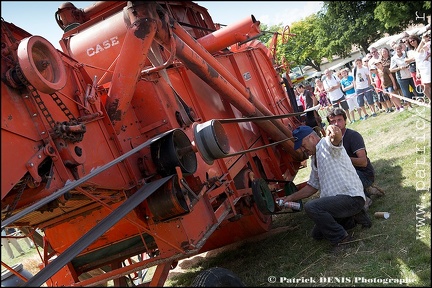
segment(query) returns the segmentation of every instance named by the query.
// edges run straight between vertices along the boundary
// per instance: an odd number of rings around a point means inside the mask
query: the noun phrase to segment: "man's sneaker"
[[[356,223],[362,225],[362,228],[368,228],[372,227],[372,222],[366,211],[367,210],[363,208],[360,212],[353,216]]]
[[[360,120],[365,120],[365,118],[364,117],[360,117],[361,118],[358,120],[362,121]]]
[[[375,112],[370,116],[374,117],[378,116],[377,115]]]
[[[368,119],[369,115],[367,113],[364,117],[365,120]]]

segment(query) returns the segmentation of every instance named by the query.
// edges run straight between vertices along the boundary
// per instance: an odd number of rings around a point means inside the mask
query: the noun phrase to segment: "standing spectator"
[[[336,125],[329,125],[327,129],[327,136],[321,139],[309,126],[301,126],[293,131],[294,143],[294,150],[300,149],[311,158],[311,172],[306,185],[295,193],[281,198],[284,202],[291,202],[306,198],[320,191],[320,197],[307,201],[304,207],[305,212],[313,221],[315,225],[312,230],[312,237],[317,240],[326,239],[331,243],[336,251],[353,239],[346,230],[353,228],[359,223],[364,227],[371,227],[372,223],[364,208],[366,198],[364,193],[362,184],[342,144],[342,132]]]
[[[322,119],[321,118],[316,110],[313,110],[306,112],[306,120],[305,124],[310,127],[314,129],[318,129],[322,134],[323,135],[325,135],[325,132],[321,124],[322,123]],[[310,91],[305,89],[304,85],[300,84],[298,87],[298,91],[303,98],[304,100],[305,106],[305,110],[310,109],[318,105],[318,101],[316,97]]]
[[[290,71],[290,67],[289,64],[286,68],[286,70],[282,75],[282,81],[285,87],[289,100],[292,105],[295,112],[301,112],[298,110],[298,106],[295,103],[296,97],[291,79],[289,76]]]
[[[391,107],[393,106],[392,105],[389,99],[390,99],[384,91],[382,84],[382,79],[378,72],[378,70],[376,66],[375,65],[371,65],[371,69],[370,69],[372,77],[373,85],[374,85],[378,95],[379,100],[383,108],[385,108],[385,112],[389,113],[394,111]],[[386,69],[388,69],[387,66]]]
[[[314,93],[319,100],[318,101],[321,106],[327,110],[329,109],[330,103],[329,99],[327,97],[327,92],[326,92],[322,81],[320,78],[316,78],[315,81],[315,88]]]
[[[408,39],[408,43],[409,47],[413,50],[412,56],[416,64],[416,68],[418,73],[416,73],[416,78],[420,80],[422,86],[423,84],[424,94],[429,98],[427,99],[431,100],[431,71],[430,48],[430,38],[428,41],[427,37],[423,38],[421,41],[419,37],[412,35]],[[411,61],[411,57],[408,61]]]
[[[381,56],[377,48],[373,47],[370,48],[370,54],[373,56],[368,60],[370,60],[366,66],[364,62],[363,65],[368,67],[369,70],[372,64],[370,64],[379,60],[381,60]]]
[[[381,55],[376,47],[372,47],[369,49],[370,55],[371,53],[371,58],[369,58],[369,61],[365,61],[366,57],[364,58],[363,59],[363,66],[367,67],[369,70],[369,74],[371,81],[371,85],[372,83],[372,75],[370,71],[371,63],[373,63],[379,60],[381,60]],[[372,98],[374,102],[374,108],[380,109],[380,106],[378,94],[375,91],[375,89],[372,89]],[[368,105],[370,105],[369,102]]]
[[[7,236],[12,236],[11,234],[15,233],[15,229],[13,228],[6,228],[1,230],[1,243],[2,245],[5,249],[10,259],[14,259],[15,257],[13,252],[10,246],[10,244],[12,244],[20,255],[24,255],[25,253],[18,242],[16,238],[10,237]]]
[[[301,91],[300,86],[301,85],[296,85],[295,90],[296,94],[296,98],[298,96],[297,102],[300,107],[301,104],[301,111],[307,110],[306,109],[306,104],[305,99]]]
[[[407,57],[406,53],[404,52],[402,44],[397,44],[395,47],[395,54],[391,57],[390,71],[395,73],[397,82],[398,82],[400,87],[402,91],[403,96],[411,99],[413,95],[409,88],[410,84],[415,90],[415,85],[413,80],[409,69],[409,65],[405,61]],[[404,109],[399,98],[395,97],[392,97],[392,102],[396,107],[397,111],[403,111]]]
[[[407,59],[405,59],[405,63],[409,64],[409,70],[413,79],[415,86],[418,87],[421,85],[421,81],[417,76],[417,71],[415,57],[415,51],[418,46],[420,42],[420,38],[414,35],[413,35],[406,37],[405,45],[406,45],[408,49],[406,51]]]
[[[375,62],[381,60],[380,55],[376,49],[377,48],[372,48],[375,49],[373,54],[370,55],[376,55],[374,56],[373,56],[369,59],[365,57],[362,60],[363,66],[368,68],[369,70],[370,79],[374,105],[375,110],[378,111],[381,109],[381,105],[379,100],[379,96],[373,86],[373,76],[371,70],[370,72],[370,67],[374,65]],[[378,55],[379,57],[376,56]]]
[[[356,65],[353,70],[354,83],[354,87],[356,91],[358,104],[364,114],[364,118],[367,119],[369,115],[367,113],[365,107],[365,98],[372,112],[372,116],[376,116],[373,97],[373,88],[371,84],[371,80],[369,70],[368,68],[363,66],[361,57],[356,60]]]
[[[354,80],[353,76],[349,75],[348,74],[348,68],[344,68],[341,72],[342,78],[341,82],[342,90],[345,92],[346,96],[346,100],[349,107],[350,122],[351,124],[355,122],[355,116],[354,112],[356,109],[359,115],[359,119],[362,120],[364,119],[361,114],[361,110],[359,108],[357,101],[357,96],[355,92],[354,85]]]
[[[392,57],[388,48],[384,47],[380,49],[381,59],[381,63],[382,63],[384,67],[388,67],[390,70],[391,61],[391,57]],[[397,81],[396,85],[398,86],[395,89],[395,93],[399,93],[397,92],[401,89]],[[393,77],[396,79],[396,76],[394,72],[392,72]]]
[[[297,85],[294,88],[295,95],[296,97],[296,101],[298,108],[298,110],[299,112],[303,112],[305,109],[306,105],[303,97],[299,91],[299,89]],[[303,113],[297,117],[300,122],[304,124],[306,120],[306,119]]]
[[[390,109],[390,104],[389,97],[385,94],[391,94],[395,91],[396,85],[396,80],[393,76],[388,67],[383,66],[381,61],[379,61],[375,63],[377,70],[377,77],[379,77],[381,83],[380,83],[383,91],[382,95],[383,99],[382,98],[382,103],[387,113],[391,112]]]
[[[345,99],[345,97],[341,89],[341,86],[339,80],[333,75],[331,70],[327,69],[324,72],[324,73],[326,77],[323,82],[324,87],[328,97],[332,103],[333,107],[339,107],[339,104],[345,111],[349,111],[349,107]]]
[[[298,110],[298,112],[303,112],[304,110],[303,101],[302,97],[298,94],[298,92],[295,93],[296,97],[296,102]]]

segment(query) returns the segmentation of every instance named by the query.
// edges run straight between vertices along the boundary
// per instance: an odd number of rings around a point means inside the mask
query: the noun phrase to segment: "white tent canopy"
[[[391,46],[391,43],[393,43],[393,41],[397,41],[401,38],[402,38],[400,34],[395,34],[397,35],[393,35],[385,37],[384,37],[378,40],[369,46],[368,49],[369,50],[373,47],[377,48],[378,49],[385,47],[390,48],[387,46]]]
[[[368,47],[369,50],[372,46],[378,49],[385,47],[389,48],[393,45],[392,44],[396,43],[401,40],[404,36],[403,37],[403,33],[398,33],[398,34],[387,36],[380,39],[375,42]],[[418,27],[405,31],[410,35],[420,35],[424,33],[428,28],[428,26],[424,26],[420,27]]]

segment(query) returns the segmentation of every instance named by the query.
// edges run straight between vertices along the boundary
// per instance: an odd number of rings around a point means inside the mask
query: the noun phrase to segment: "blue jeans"
[[[365,202],[363,198],[359,196],[357,197],[353,197],[346,195],[336,195],[338,196],[333,196],[314,199],[309,201],[304,205],[304,209],[307,215],[314,221],[315,225],[313,229],[312,234],[316,239],[318,234],[319,235],[328,240],[333,244],[336,244],[342,240],[347,234],[345,229],[341,222],[359,213],[364,206]]]
[[[363,89],[356,89],[357,99],[357,101],[359,105],[359,107],[363,107],[364,105],[364,100],[366,97],[366,100],[369,105],[373,105],[374,102],[373,97],[373,92],[374,88],[371,86],[368,87]]]

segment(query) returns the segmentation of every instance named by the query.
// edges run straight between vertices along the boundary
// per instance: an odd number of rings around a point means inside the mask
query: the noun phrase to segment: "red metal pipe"
[[[157,19],[159,19],[156,12],[156,3],[152,2],[146,2],[145,4],[134,6],[133,2],[128,3],[127,15],[131,24],[128,27],[122,48],[112,77],[111,88],[109,91],[106,105],[107,109],[107,113],[113,124],[117,134],[121,131],[123,118],[127,111],[131,103],[141,72],[144,68],[148,53],[155,36],[157,26]]]
[[[232,45],[236,43],[243,42],[248,40],[255,36],[259,35],[261,31],[259,28],[260,22],[256,21],[255,17],[253,15],[231,25],[229,25],[224,28],[220,29],[197,40],[209,53],[213,53],[219,51]]]
[[[259,101],[256,101],[254,95],[245,87],[206,50],[196,41],[176,22],[172,21],[173,30],[177,45],[176,56],[185,63],[187,67],[205,81],[223,97],[224,97],[238,109],[247,116],[273,116],[274,114],[265,106]],[[256,123],[276,141],[279,141],[292,136],[291,131],[279,120],[271,120]],[[304,155],[294,150],[292,141],[288,141],[281,144],[295,160],[300,161],[304,160]],[[168,35],[164,35],[165,31],[159,29],[156,36],[166,40]]]

